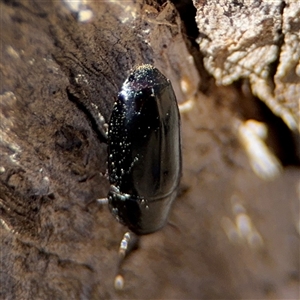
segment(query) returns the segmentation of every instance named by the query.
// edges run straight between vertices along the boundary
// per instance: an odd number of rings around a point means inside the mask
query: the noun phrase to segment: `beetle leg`
[[[135,234],[131,232],[126,232],[124,235],[122,240],[121,241],[119,249],[119,253],[120,263],[122,263],[122,262],[126,256],[127,255],[135,248],[136,248],[139,240],[139,237]]]
[[[96,199],[97,203],[101,204],[99,205],[104,205],[108,204],[108,198],[99,198],[101,199]]]
[[[139,240],[139,236],[131,232],[126,232],[123,237],[120,244],[119,251],[119,271],[114,280],[114,286],[116,290],[122,290],[124,286],[124,278],[120,273],[121,266],[125,259],[127,255],[131,253],[133,250],[137,248]]]

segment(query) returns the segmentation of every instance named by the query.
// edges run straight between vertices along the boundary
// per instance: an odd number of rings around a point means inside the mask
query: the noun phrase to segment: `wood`
[[[295,1],[278,2],[262,1],[255,7],[247,1],[221,1],[215,6],[212,1],[196,1],[198,33],[190,7],[182,4],[176,8],[170,3],[159,4],[151,1],[88,2],[80,7],[73,6],[66,1],[4,1],[0,2],[1,24],[0,156],[0,234],[1,238],[0,299],[251,299],[299,299],[299,154],[296,147],[298,133],[293,124],[299,117],[297,107],[299,88],[299,8]],[[114,100],[130,68],[143,63],[153,64],[171,80],[179,101],[187,108],[182,114],[183,175],[180,194],[173,208],[168,225],[161,231],[141,238],[140,245],[118,268],[118,247],[126,229],[111,216],[106,206],[99,205],[94,199],[106,197],[109,185],[105,175],[107,158],[103,122],[109,118]],[[254,174],[236,128],[251,118],[266,124],[269,130],[267,144],[279,161],[278,174],[267,181]],[[124,290],[114,290],[114,278],[119,272],[124,278]],[[234,51],[246,53],[228,68],[228,62]],[[240,39],[239,25],[244,24],[247,29]],[[190,32],[196,32],[201,53]],[[274,106],[265,99],[271,94]],[[243,39],[252,31],[252,39]],[[253,94],[265,102],[265,107]]]

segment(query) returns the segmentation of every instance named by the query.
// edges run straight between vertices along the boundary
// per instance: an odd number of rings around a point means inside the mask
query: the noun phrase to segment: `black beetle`
[[[156,68],[146,64],[133,69],[124,83],[113,108],[109,124],[108,137],[108,173],[111,186],[108,195],[108,201],[110,210],[117,220],[125,225],[132,231],[138,235],[151,233],[158,230],[165,225],[171,205],[176,196],[181,174],[180,118],[177,101],[170,81]]]

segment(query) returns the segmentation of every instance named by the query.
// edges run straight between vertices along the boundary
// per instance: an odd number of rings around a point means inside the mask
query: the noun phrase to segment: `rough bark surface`
[[[66,1],[1,1],[0,6],[1,17],[0,156],[0,287],[0,299],[299,299],[299,209],[300,187],[296,129],[288,122],[297,122],[299,93],[299,6],[298,2],[265,1],[219,1],[218,6],[209,1],[196,1],[200,51],[188,33],[190,24],[184,16],[185,5],[147,1],[83,2],[78,6]],[[132,252],[119,269],[118,262],[118,246],[126,229],[113,218],[107,208],[96,203],[95,199],[105,197],[109,186],[105,173],[107,156],[103,120],[108,120],[116,96],[131,67],[148,62],[156,66],[171,80],[179,102],[184,106],[182,117],[183,176],[179,195],[170,215],[170,223],[159,232],[142,237],[138,249]],[[250,162],[257,162],[241,138],[241,125],[251,118],[265,124],[269,132],[266,144],[277,164],[265,177],[256,175]],[[126,282],[122,291],[114,289],[114,278],[120,272]],[[277,106],[265,101],[263,90],[257,88],[262,80],[263,89],[267,86]],[[252,92],[268,104],[271,110],[259,102]],[[234,84],[228,85],[241,78],[246,78]]]
[[[197,24],[201,34],[198,40],[201,50],[204,54],[204,64],[208,71],[213,74],[219,84],[229,84],[241,78],[250,78],[253,93],[266,103],[275,114],[281,117],[290,128],[295,131],[299,130],[298,121],[300,116],[299,111],[300,87],[300,6],[298,0],[278,1],[250,1],[246,0],[228,1],[194,0],[197,11]]]

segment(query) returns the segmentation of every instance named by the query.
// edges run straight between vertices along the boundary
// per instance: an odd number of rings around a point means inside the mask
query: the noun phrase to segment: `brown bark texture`
[[[1,19],[0,154],[0,299],[299,299],[299,204],[300,200],[299,161],[300,37],[300,4],[296,1],[205,0],[164,2],[148,1],[7,1],[0,2]],[[133,67],[145,63],[153,64],[172,82],[181,110],[183,173],[178,196],[172,208],[168,223],[161,231],[141,237],[138,247],[119,265],[118,248],[126,228],[115,220],[106,206],[98,204],[95,199],[106,197],[109,185],[106,173],[107,145],[103,134],[119,89]],[[117,289],[113,282],[118,273],[124,281],[123,289]]]

